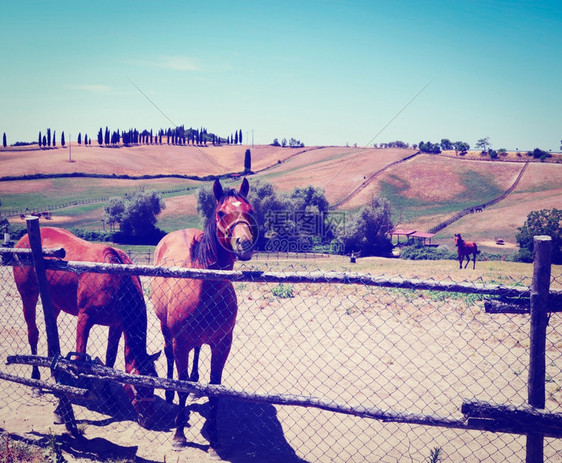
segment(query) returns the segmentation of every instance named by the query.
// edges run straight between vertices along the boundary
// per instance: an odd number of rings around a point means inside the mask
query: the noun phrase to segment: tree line
[[[284,147],[288,146],[292,148],[301,148],[305,147],[304,143],[299,140],[293,139],[295,138],[290,138],[288,142],[286,138],[283,138],[280,143],[278,139],[279,138],[274,138],[273,142],[269,145],[274,146],[279,146]]]
[[[119,130],[112,131],[106,126],[105,131],[101,126],[97,135],[97,141],[100,146],[115,146],[121,143],[125,146],[142,144],[146,145],[159,144],[177,145],[184,146],[190,145],[195,146],[206,146],[211,143],[214,146],[219,146],[223,144],[241,144],[243,139],[241,129],[226,137],[221,137],[213,133],[209,133],[207,129],[202,127],[198,129],[191,128],[187,129],[183,125],[172,128],[160,129],[157,131],[145,129],[141,131],[137,129],[131,129],[121,132]]]
[[[195,129],[191,128],[187,129],[183,126],[154,131],[153,129],[147,130],[129,129],[125,131],[115,130],[111,131],[106,125],[105,131],[101,126],[97,134],[97,141],[100,146],[116,146],[121,143],[125,146],[144,144],[157,144],[206,146],[210,144],[218,146],[223,144],[232,145],[243,144],[243,138],[241,128],[226,136],[219,136],[213,133],[209,133],[206,128]],[[39,131],[37,139],[38,146],[44,148],[57,146],[57,132],[48,127],[45,132]],[[79,132],[77,138],[77,145],[91,146],[92,140],[85,134]],[[59,140],[62,147],[66,146],[65,134],[63,130]],[[7,137],[4,131],[3,136],[3,148],[7,147]],[[15,146],[33,144],[29,143],[18,142]]]

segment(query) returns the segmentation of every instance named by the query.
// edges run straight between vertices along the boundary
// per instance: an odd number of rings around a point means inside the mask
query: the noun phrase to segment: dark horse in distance
[[[455,234],[455,244],[457,247],[459,263],[459,268],[463,269],[462,268],[462,264],[466,256],[467,261],[464,268],[466,268],[471,259],[470,260],[470,255],[474,256],[473,257],[473,269],[475,269],[475,263],[476,257],[480,252],[477,248],[477,244],[474,242],[468,242],[463,240],[460,234]]]
[[[173,378],[174,360],[179,380],[198,381],[197,366],[199,349],[202,344],[209,344],[211,352],[210,384],[220,384],[224,367],[231,348],[238,307],[236,295],[232,283],[227,280],[172,278],[153,278],[152,301],[162,329],[168,366],[167,377]],[[189,268],[223,270],[232,270],[235,260],[250,260],[258,233],[253,210],[247,199],[249,184],[245,178],[238,191],[232,189],[224,191],[219,181],[215,181],[213,191],[216,201],[216,208],[203,231],[196,229],[182,229],[166,235],[158,244],[154,253],[154,264]],[[176,420],[177,428],[174,437],[174,447],[179,449],[186,445],[184,429],[190,413],[186,408],[187,393],[179,392],[179,410]],[[217,398],[209,397],[209,430],[210,452],[215,452],[217,441]],[[188,355],[193,349],[195,356],[191,379],[188,374]],[[166,398],[170,403],[173,399],[173,391],[167,391]]]
[[[105,363],[112,368],[115,362],[121,333],[124,334],[125,369],[127,373],[157,376],[154,363],[159,354],[149,355],[146,350],[147,334],[147,312],[139,277],[125,274],[83,273],[79,274],[69,271],[46,270],[56,318],[62,311],[77,317],[76,352],[85,354],[89,334],[93,325],[102,325],[109,326],[109,337]],[[120,264],[132,264],[129,258],[123,251],[101,244],[94,244],[81,239],[64,229],[47,227],[42,227],[41,232],[42,246],[46,248],[64,247],[68,261],[81,261]],[[36,322],[36,307],[38,300],[39,290],[33,267],[27,266],[15,266],[13,270],[15,281],[23,303],[23,310],[28,332],[28,339],[32,354],[36,356],[39,333]],[[144,425],[150,423],[153,413],[154,389],[149,387],[134,387],[126,384],[125,389],[139,417],[139,422]],[[29,239],[27,234],[14,246],[18,248],[30,248]],[[32,378],[40,379],[39,368],[33,367]]]

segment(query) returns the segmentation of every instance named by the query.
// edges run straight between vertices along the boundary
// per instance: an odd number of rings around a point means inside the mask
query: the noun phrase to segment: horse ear
[[[217,201],[219,201],[223,196],[223,190],[222,185],[221,185],[219,180],[218,179],[214,181],[213,189],[214,195]]]
[[[249,183],[247,179],[248,178],[244,178],[239,190],[239,193],[246,198],[249,191]]]

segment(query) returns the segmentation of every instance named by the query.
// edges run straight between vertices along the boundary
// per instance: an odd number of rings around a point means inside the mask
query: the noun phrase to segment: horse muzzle
[[[234,240],[233,247],[233,251],[236,256],[238,260],[247,261],[251,259],[253,254],[254,246],[255,242],[238,238]]]

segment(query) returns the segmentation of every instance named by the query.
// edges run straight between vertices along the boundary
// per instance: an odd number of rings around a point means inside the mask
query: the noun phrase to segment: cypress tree
[[[40,149],[42,145],[42,136],[41,131],[39,131],[38,138],[38,145]]]
[[[244,171],[247,173],[251,171],[251,153],[250,149],[246,149],[245,153],[244,166]]]
[[[61,143],[62,147],[65,147],[65,139],[64,130],[61,135]]]
[[[6,148],[7,146],[7,141],[5,131],[3,134],[3,147]]]
[[[239,133],[239,143],[242,144],[242,131],[240,128]]]
[[[77,138],[77,142],[80,146],[81,144],[81,133],[79,133]],[[85,143],[86,145],[86,142]]]
[[[53,131],[53,137],[52,146],[55,147],[56,147],[56,131]]]

